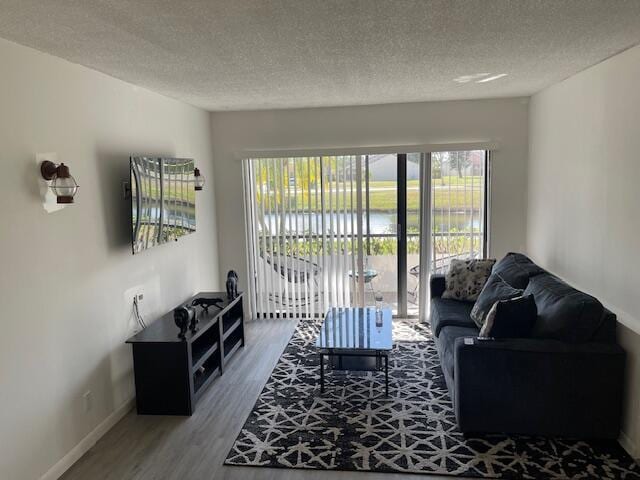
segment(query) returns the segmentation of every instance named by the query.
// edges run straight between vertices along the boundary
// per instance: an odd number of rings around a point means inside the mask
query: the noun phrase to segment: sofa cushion
[[[467,301],[475,301],[480,293],[491,273],[492,268],[495,263],[495,259],[473,260],[465,260],[453,259],[445,276],[446,288],[441,297]]]
[[[554,339],[576,343],[589,341],[599,328],[603,319],[604,308],[598,300],[591,296],[572,287],[553,275],[547,273],[530,278],[529,283],[523,295],[534,295],[538,316],[533,332],[533,337]]]
[[[494,265],[492,273],[498,275],[506,282],[514,288],[521,289],[525,289],[531,277],[547,272],[537,265],[526,256],[520,253],[516,253],[510,252],[503,258]]]
[[[591,342],[610,343],[617,343],[617,319],[616,315],[605,307],[604,310],[602,322],[590,340]]]
[[[486,317],[486,320],[479,333],[479,337],[484,338],[493,338],[497,339],[506,338],[526,338],[530,337],[537,318],[537,309],[533,295],[521,296],[495,302]]]
[[[483,324],[488,313],[495,303],[501,300],[506,300],[512,298],[517,297],[522,295],[522,290],[516,289],[512,287],[496,274],[492,274],[487,281],[473,307],[470,315],[472,319],[476,324],[478,328],[482,328]]]
[[[473,303],[460,301],[451,299],[433,298],[431,301],[431,316],[430,320],[432,329],[435,336],[439,336],[441,329],[446,326],[457,326],[466,327],[477,328],[470,315]]]
[[[430,280],[430,290],[431,298],[441,297],[446,289],[446,283],[444,274],[432,274]]]
[[[477,329],[474,327],[467,327],[447,326],[442,329],[438,338],[439,348],[439,354],[441,362],[441,366],[445,374],[453,379],[455,377],[454,364],[455,359],[454,356],[456,339],[462,337],[477,337],[478,333]]]

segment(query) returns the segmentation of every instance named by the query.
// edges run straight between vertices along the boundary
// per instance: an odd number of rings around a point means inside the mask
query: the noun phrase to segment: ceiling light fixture
[[[69,204],[74,203],[74,197],[79,187],[74,177],[70,174],[69,167],[62,163],[58,165],[48,160],[46,160],[41,163],[40,171],[43,178],[48,181],[51,181],[49,187],[57,197],[57,204]]]
[[[475,80],[480,79],[488,75],[490,75],[490,73],[477,73],[475,74],[459,76],[452,81],[459,83],[468,83]]]
[[[509,74],[503,73],[501,74],[499,74],[488,77],[477,81],[476,83],[484,83],[496,80],[503,77],[507,76]]]

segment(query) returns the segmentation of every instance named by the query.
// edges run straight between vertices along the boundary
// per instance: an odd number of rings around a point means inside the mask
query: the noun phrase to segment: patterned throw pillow
[[[445,276],[446,288],[441,298],[446,298],[467,301],[476,301],[486,282],[491,273],[492,268],[496,261],[495,259],[473,260],[459,260],[455,259],[451,261],[449,270]]]

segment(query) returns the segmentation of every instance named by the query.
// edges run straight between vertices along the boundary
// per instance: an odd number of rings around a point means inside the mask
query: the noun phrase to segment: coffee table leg
[[[385,391],[387,398],[389,395],[389,388],[388,369],[388,355],[386,355],[384,356],[385,362]]]
[[[320,353],[319,355],[320,359],[320,377],[321,389],[321,393],[324,393],[324,354]]]

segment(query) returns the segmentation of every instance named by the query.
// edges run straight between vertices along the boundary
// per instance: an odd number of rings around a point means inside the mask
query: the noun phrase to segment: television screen
[[[194,175],[194,159],[146,157],[130,157],[131,175],[132,223],[132,248],[134,254],[159,244],[173,241],[196,230]]]

